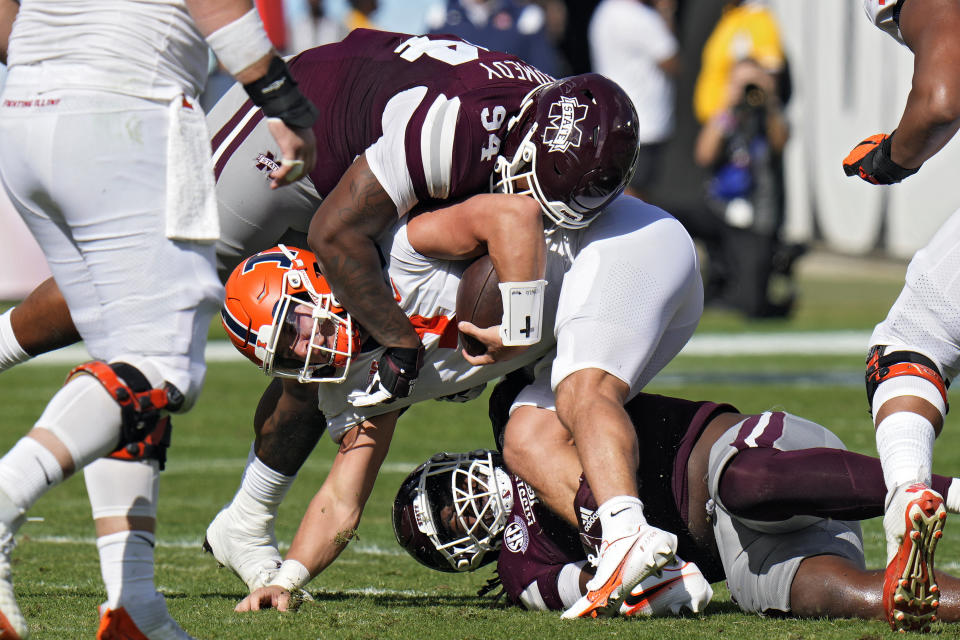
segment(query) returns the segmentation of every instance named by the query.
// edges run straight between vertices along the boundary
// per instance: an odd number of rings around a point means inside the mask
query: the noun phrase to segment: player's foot
[[[623,600],[619,610],[623,616],[655,616],[678,615],[684,612],[698,613],[703,611],[712,598],[713,590],[696,565],[676,557],[663,568],[661,574],[651,574],[639,582]]]
[[[13,586],[10,557],[14,547],[13,535],[8,526],[0,520],[0,640],[25,640],[28,636],[28,629],[26,621],[17,603]]]
[[[661,570],[674,556],[677,543],[677,536],[648,525],[641,525],[634,534],[603,544],[596,575],[587,585],[588,592],[562,614],[562,618],[612,616],[617,613],[624,598],[644,578]]]
[[[887,506],[883,520],[888,544],[888,564],[885,575],[883,591],[883,602],[888,621],[895,631],[929,630],[930,624],[937,619],[940,595],[934,572],[934,551],[941,536],[947,515],[941,496],[923,483],[897,487]]]
[[[163,623],[148,633],[143,633],[130,616],[125,608],[109,609],[105,603],[98,606],[98,612],[101,620],[95,640],[195,640],[184,631],[173,619],[168,617]]]
[[[275,575],[282,562],[274,532],[272,519],[266,526],[258,527],[259,531],[250,531],[250,521],[239,522],[230,509],[226,507],[220,511],[208,527],[202,549],[211,553],[220,564],[234,572],[247,586],[251,592],[266,585]]]

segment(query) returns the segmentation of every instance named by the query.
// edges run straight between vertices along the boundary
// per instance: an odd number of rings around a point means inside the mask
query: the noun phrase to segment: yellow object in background
[[[704,46],[701,69],[696,82],[694,93],[694,112],[700,123],[705,122],[725,106],[728,78],[733,65],[742,59],[751,58],[769,71],[774,72],[781,70],[784,63],[784,55],[778,26],[772,11],[762,3],[747,2],[736,6],[727,7]]]

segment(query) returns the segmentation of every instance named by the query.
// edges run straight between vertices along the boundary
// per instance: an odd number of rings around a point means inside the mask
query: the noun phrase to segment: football
[[[477,259],[467,267],[461,278],[456,299],[456,316],[458,321],[468,321],[481,328],[499,325],[502,319],[503,309],[498,277],[489,256],[485,255]],[[470,355],[482,355],[487,350],[480,342],[462,333],[459,333],[460,346]]]

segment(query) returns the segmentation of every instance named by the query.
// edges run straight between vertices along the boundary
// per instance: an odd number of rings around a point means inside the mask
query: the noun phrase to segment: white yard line
[[[733,355],[797,354],[816,355],[865,355],[870,337],[869,331],[812,331],[808,332],[745,332],[733,334],[716,334],[708,333],[695,335],[681,352],[681,355],[700,356]],[[78,364],[90,359],[83,345],[74,345],[30,360],[29,365],[61,365]],[[227,362],[246,362],[245,358],[227,341],[217,340],[208,343],[206,351],[207,361],[216,363]]]

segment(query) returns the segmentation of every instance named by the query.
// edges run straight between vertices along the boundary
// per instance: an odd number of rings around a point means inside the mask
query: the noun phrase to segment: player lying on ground
[[[943,497],[930,489],[930,478],[934,443],[943,426],[947,410],[947,388],[960,370],[960,326],[957,322],[956,264],[960,258],[960,211],[956,212],[937,230],[928,244],[915,253],[908,267],[903,290],[883,321],[876,326],[870,340],[867,370],[867,389],[888,496],[884,520],[889,572],[884,596],[893,628],[916,626],[916,611],[904,610],[900,603],[913,601],[913,596],[932,587],[926,581],[927,572],[915,570],[915,563],[923,564],[931,550],[926,542],[944,527]],[[952,139],[960,127],[960,48],[955,37],[960,24],[960,4],[947,0],[863,0],[867,16],[878,26],[914,53],[912,85],[895,132],[874,135],[860,142],[843,161],[844,172],[876,185],[893,185],[911,176]]]
[[[277,506],[294,478],[271,475],[257,459],[250,462],[235,500],[218,515],[208,530],[208,542],[218,560],[235,571],[252,590],[267,582],[299,588],[331,562],[351,537],[390,439],[400,409],[415,401],[459,393],[532,359],[540,345],[504,364],[473,366],[464,359],[453,341],[445,342],[443,336],[425,333],[426,360],[423,377],[411,396],[387,405],[351,407],[347,395],[366,386],[369,364],[378,355],[376,350],[362,354],[342,385],[320,384],[319,406],[340,449],[327,479],[310,506],[278,576],[272,575],[280,558],[272,533]],[[556,341],[562,345],[574,337],[568,333],[582,323],[602,329],[605,317],[625,318],[639,312],[649,317],[641,335],[633,336],[640,362],[625,357],[620,360],[638,366],[637,379],[647,380],[681,348],[695,328],[702,306],[702,290],[693,245],[680,224],[662,211],[637,199],[621,196],[586,230],[556,230],[547,249],[547,296],[543,342],[552,343],[554,314],[559,301]],[[424,240],[430,220],[419,215],[393,241],[388,270],[407,313],[428,318],[451,314],[459,282],[458,277],[438,275],[444,264],[424,258],[415,248],[437,253],[440,242],[453,240],[469,230],[469,225],[452,223]],[[615,285],[623,291],[623,300],[630,300],[630,313],[610,314],[609,306],[595,304],[592,291]],[[237,302],[255,310],[262,282],[233,295],[234,286],[228,281],[228,314]],[[261,320],[238,323],[246,327],[276,324],[273,300],[267,300]],[[277,588],[251,597],[241,608],[273,603]],[[252,344],[246,334],[233,330],[235,345],[246,350],[272,331],[260,332]],[[462,327],[486,339],[498,333],[496,327],[480,331]],[[258,259],[252,273],[275,263]],[[624,270],[645,276],[623,282]],[[303,447],[297,453],[304,459],[311,449]],[[274,273],[272,280],[282,279],[282,273]],[[243,264],[235,274],[244,275]]]
[[[678,556],[688,560],[635,588],[620,613],[661,614],[701,610],[709,598],[705,583],[726,579],[732,598],[745,611],[754,613],[886,619],[881,596],[885,571],[865,569],[859,520],[883,515],[884,491],[879,460],[844,450],[841,440],[820,425],[781,411],[745,416],[729,405],[640,394],[626,405],[644,447],[637,474],[649,522],[679,535]],[[600,535],[591,489],[576,469],[569,469],[569,499],[577,514],[579,531],[544,507],[530,486],[504,468],[497,453],[481,451],[467,454],[438,454],[410,474],[401,485],[394,506],[394,526],[398,541],[414,558],[430,568],[445,571],[473,570],[497,558],[497,573],[511,602],[533,609],[564,609],[583,595]],[[960,579],[940,573],[938,590],[924,594],[917,606],[946,621],[960,620]],[[529,378],[519,370],[498,385],[489,401],[496,439],[500,442],[509,407]],[[932,484],[955,513],[960,506],[960,481],[935,475]]]

